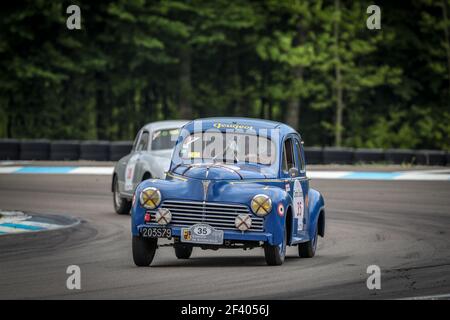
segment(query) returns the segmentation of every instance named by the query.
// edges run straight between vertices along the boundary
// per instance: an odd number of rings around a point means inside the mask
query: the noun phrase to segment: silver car
[[[138,133],[136,137],[130,154],[120,159],[115,166],[113,174],[112,186],[114,209],[119,214],[129,214],[133,193],[138,184],[144,180],[152,178],[164,178],[165,174],[169,167],[173,149],[181,128],[189,121],[181,120],[175,121],[163,121],[150,123],[144,126]]]

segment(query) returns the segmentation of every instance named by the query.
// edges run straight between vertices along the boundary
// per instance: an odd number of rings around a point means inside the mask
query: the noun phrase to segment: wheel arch
[[[293,230],[294,223],[293,218],[292,207],[290,204],[286,209],[286,216],[285,225],[287,233],[287,244],[290,245],[291,245],[292,242]]]
[[[146,170],[143,175],[141,181],[148,180],[146,179],[151,179],[152,177],[152,173],[151,175],[150,171]]]
[[[310,188],[308,195],[309,197],[309,204],[308,204],[311,223],[309,229],[309,235],[311,239],[314,235],[317,227],[318,229],[318,234],[323,237],[325,233],[325,204],[324,199],[321,193],[314,189]]]
[[[325,210],[326,209],[322,208],[319,213],[318,220],[318,234],[322,237],[326,236],[325,235]]]
[[[114,192],[114,187],[115,179],[117,179],[117,174],[118,173],[114,172],[112,177],[111,184],[111,192]]]

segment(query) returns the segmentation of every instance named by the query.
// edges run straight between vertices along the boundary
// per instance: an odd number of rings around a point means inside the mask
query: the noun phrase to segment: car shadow
[[[185,260],[175,260],[160,262],[154,262],[151,267],[154,268],[177,267],[220,267],[268,267],[265,260],[264,256],[249,256],[245,257],[233,256],[217,256],[215,257],[193,257],[189,259]],[[291,256],[287,256],[283,264],[289,264],[302,259],[302,258]]]
[[[193,257],[189,259],[185,260],[177,260],[169,261],[161,263],[156,263],[152,264],[152,268],[169,267],[222,267],[245,267],[266,266],[265,262],[264,257],[247,257],[225,256],[219,257]]]

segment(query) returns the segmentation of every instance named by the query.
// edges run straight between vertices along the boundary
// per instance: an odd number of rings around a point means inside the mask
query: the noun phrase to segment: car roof
[[[202,129],[206,130],[212,128],[218,128],[218,127],[226,129],[231,127],[228,126],[236,126],[237,129],[242,128],[246,129],[250,128],[255,130],[266,129],[279,129],[284,134],[292,133],[296,133],[296,130],[287,125],[280,122],[270,120],[262,119],[251,118],[241,117],[212,117],[208,118],[204,118],[196,119],[188,123],[185,128],[191,131],[195,128],[194,123],[202,121]]]
[[[190,121],[188,120],[168,120],[164,121],[158,121],[149,123],[142,127],[145,129],[149,131],[154,131],[163,129],[167,129],[180,128],[182,127]]]

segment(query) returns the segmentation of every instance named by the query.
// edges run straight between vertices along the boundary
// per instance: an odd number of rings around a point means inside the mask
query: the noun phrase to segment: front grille
[[[185,201],[167,200],[162,203],[161,207],[169,209],[172,215],[172,220],[170,224],[176,226],[189,226],[200,223],[204,223],[221,230],[238,230],[235,226],[235,217],[240,214],[250,214],[248,206],[242,205],[207,202]],[[252,226],[248,231],[263,231],[263,227],[264,219],[251,214]]]

